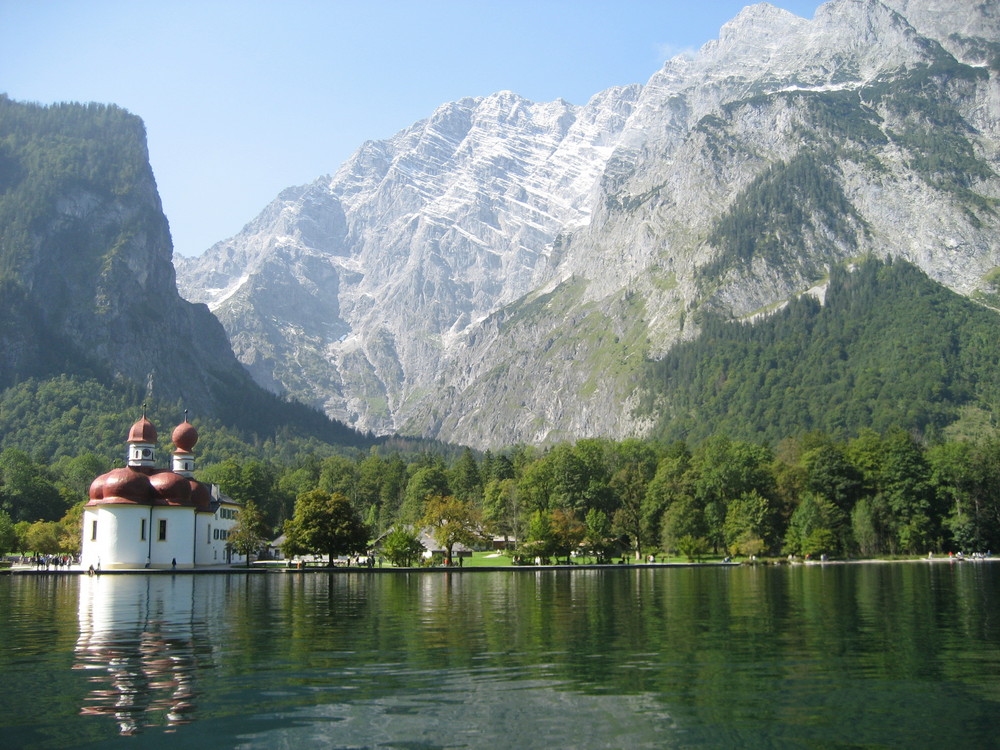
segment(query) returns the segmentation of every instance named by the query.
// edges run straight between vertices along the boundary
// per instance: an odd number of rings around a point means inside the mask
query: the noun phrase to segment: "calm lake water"
[[[1000,745],[1000,564],[943,562],[746,568],[653,568],[562,571],[289,573],[216,575],[7,576],[0,578],[0,748],[407,748],[980,748]]]

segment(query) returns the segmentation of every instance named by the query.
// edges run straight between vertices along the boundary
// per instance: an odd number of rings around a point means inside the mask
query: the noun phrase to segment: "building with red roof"
[[[82,565],[99,569],[144,568],[190,568],[245,562],[228,543],[229,533],[236,524],[240,506],[222,494],[216,486],[209,486],[194,479],[194,448],[198,439],[197,430],[186,419],[172,432],[173,452],[171,469],[156,469],[157,430],[144,414],[129,430],[127,438],[127,465],[97,477],[91,485],[83,516]]]

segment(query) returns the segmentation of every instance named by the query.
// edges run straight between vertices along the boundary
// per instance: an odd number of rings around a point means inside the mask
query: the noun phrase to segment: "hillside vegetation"
[[[1000,404],[1000,382],[995,371],[1000,358],[1000,314],[954,293],[906,262],[867,260],[850,270],[840,265],[832,268],[823,304],[806,294],[757,322],[725,322],[707,313],[700,316],[701,334],[696,340],[676,346],[661,361],[649,363],[644,388],[646,398],[637,411],[656,420],[654,435],[662,440],[683,439],[698,442],[715,433],[773,443],[788,436],[818,429],[844,440],[867,428],[882,432],[899,427],[930,438],[939,437],[969,409],[995,413]]]

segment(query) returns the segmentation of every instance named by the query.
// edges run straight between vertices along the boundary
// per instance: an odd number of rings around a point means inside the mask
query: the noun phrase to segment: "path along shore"
[[[364,573],[381,574],[404,573],[469,573],[506,571],[521,572],[626,569],[763,566],[817,566],[914,563],[935,564],[974,564],[1000,561],[1000,557],[990,555],[960,556],[939,555],[931,557],[889,559],[783,560],[764,560],[729,562],[650,562],[599,564],[573,564],[487,566],[382,567],[310,565],[302,568],[280,564],[229,565],[205,566],[194,568],[114,568],[92,573],[89,569],[78,565],[38,568],[32,564],[15,564],[10,568],[0,568],[0,575],[123,575],[252,574]]]

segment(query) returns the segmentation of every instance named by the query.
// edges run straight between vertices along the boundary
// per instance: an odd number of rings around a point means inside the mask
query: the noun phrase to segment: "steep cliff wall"
[[[255,385],[231,351],[224,328],[205,305],[186,302],[177,292],[170,236],[148,160],[143,123],[139,118],[111,105],[61,105],[49,107],[17,103],[0,96],[0,319],[0,342],[5,356],[0,367],[0,386],[8,386],[29,377],[44,378],[66,372],[85,374],[105,382],[131,383],[160,401],[178,401],[198,414],[216,417],[245,429],[269,432],[279,423],[300,421],[303,430],[350,439],[353,434],[304,409],[287,406]]]

